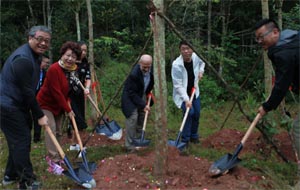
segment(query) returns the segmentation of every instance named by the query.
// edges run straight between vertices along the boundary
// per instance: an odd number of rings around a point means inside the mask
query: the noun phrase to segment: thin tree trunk
[[[155,129],[156,133],[155,144],[156,144],[155,151],[156,155],[154,165],[154,178],[161,184],[161,188],[164,189],[165,179],[167,168],[167,106],[167,91],[165,71],[165,24],[164,19],[158,16],[155,11],[155,16],[153,20],[152,26],[153,30],[154,50],[154,71],[155,87],[154,85],[155,96],[157,100],[155,106]],[[164,0],[153,0],[154,4],[156,8],[160,10],[164,10]]]
[[[81,34],[80,30],[81,32],[80,28],[79,15],[79,11],[76,10],[74,13],[75,13],[76,26],[77,32],[77,41],[81,41]]]
[[[91,5],[91,0],[86,0],[88,16],[88,20],[89,38],[89,52],[88,61],[90,65],[91,75],[91,81],[94,82],[95,80],[94,60],[93,45],[94,47],[93,38],[93,17]],[[91,94],[98,108],[98,103],[97,98],[96,91],[97,90],[93,89]],[[94,112],[96,112],[93,108],[93,115],[99,114]]]
[[[33,25],[31,26],[36,25],[36,21],[33,11],[30,0],[27,0],[28,4],[28,9],[29,7],[30,14],[32,18],[31,23],[29,23],[29,25]]]
[[[212,29],[211,25],[212,19],[211,21],[211,16],[212,12],[211,14],[212,8],[212,0],[208,0],[208,29],[207,33],[208,37],[207,35],[208,39],[207,38],[208,42],[208,50],[210,50],[211,46],[211,31]],[[209,58],[208,60],[210,60]]]
[[[268,60],[267,51],[265,51],[263,52],[264,66],[264,78],[265,90],[265,94],[270,94],[272,89],[272,66],[269,59]],[[268,0],[261,0],[262,8],[262,17],[265,18],[269,18]]]
[[[276,0],[276,3],[277,7],[276,5],[277,9],[276,7],[278,14],[278,25],[281,31],[282,29],[282,11],[283,1],[285,0]],[[282,115],[285,115],[287,110],[285,110],[285,99],[284,97],[280,104],[280,108],[281,108],[280,110]]]
[[[51,18],[52,20],[52,11],[50,5],[50,0],[46,0],[47,4],[47,25],[50,30],[52,29]],[[49,55],[50,63],[53,63],[53,57],[52,50],[52,46],[50,46],[49,51]]]
[[[43,0],[42,8],[43,10],[43,22],[46,27],[47,24],[47,19],[46,6],[46,0]]]
[[[281,30],[282,30],[282,11],[283,1],[285,0],[276,0],[278,15],[278,25]]]

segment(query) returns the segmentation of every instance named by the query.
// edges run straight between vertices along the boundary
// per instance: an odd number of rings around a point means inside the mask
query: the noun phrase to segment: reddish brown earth
[[[213,178],[208,175],[208,170],[212,163],[211,161],[191,155],[187,156],[180,155],[176,148],[169,147],[168,150],[166,179],[164,183],[166,189],[195,189],[206,190],[215,189],[213,190],[234,189],[244,190],[262,188],[258,184],[265,178],[258,174],[239,165],[228,173],[217,178]],[[125,151],[116,156],[97,161],[98,167],[93,176],[97,184],[97,189],[110,189],[114,190],[123,189],[159,189],[159,183],[153,180],[153,169],[155,158],[155,152],[146,148],[134,154],[125,154]],[[236,130],[228,129],[223,129],[207,138],[201,140],[201,145],[194,145],[200,147],[206,147],[228,151],[228,153],[232,153],[240,142],[244,134]],[[259,157],[267,156],[271,150],[270,146],[265,143],[259,132],[251,134],[242,151],[238,156],[242,158],[245,153],[255,153]],[[281,133],[274,138],[278,140],[280,149],[287,158],[294,161],[295,159],[290,140],[287,133]],[[94,146],[115,145],[117,144],[124,145],[124,133],[122,139],[118,141],[109,140],[106,136],[92,135],[86,146],[89,147]],[[90,134],[81,131],[81,136],[84,142]],[[282,160],[279,156],[278,160]],[[62,140],[67,142],[67,139]]]

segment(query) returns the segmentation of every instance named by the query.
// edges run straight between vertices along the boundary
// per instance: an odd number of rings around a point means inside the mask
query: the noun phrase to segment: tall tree
[[[283,1],[285,0],[276,0],[276,6],[278,18],[278,25],[281,30],[282,28],[282,11]]]
[[[91,0],[86,0],[87,9],[88,15],[88,22],[89,40],[89,52],[88,61],[90,65],[91,75],[91,81],[94,82],[95,80],[94,60],[94,53],[93,48],[94,50],[93,26],[93,15],[91,5]],[[92,95],[95,102],[98,107],[97,97],[96,99],[96,90],[92,89]],[[94,109],[93,111],[95,111]]]
[[[68,3],[72,11],[74,12],[75,16],[76,27],[77,35],[77,41],[81,41],[81,31],[79,17],[79,13],[82,6],[84,5],[85,1],[83,0],[70,0],[72,1]]]
[[[154,12],[155,15],[152,21],[153,34],[154,46],[154,75],[155,83],[154,87],[156,99],[157,99],[155,107],[155,126],[156,136],[155,140],[156,144],[155,151],[156,154],[154,168],[154,175],[155,179],[159,181],[163,189],[166,174],[167,154],[167,89],[165,71],[165,24],[164,19],[160,17]],[[153,0],[154,5],[158,11],[164,12],[164,0]]]
[[[208,27],[207,32],[207,41],[208,51],[210,50],[211,46],[211,36],[212,24],[211,26],[212,18],[211,20],[212,12],[212,0],[207,0],[208,2],[208,20],[207,29]]]
[[[272,89],[272,66],[269,59],[268,60],[267,52],[265,51],[263,52],[264,66],[264,78],[265,90],[265,94],[270,94],[270,93]],[[261,0],[262,10],[262,18],[269,18],[269,11],[268,4],[268,0]]]
[[[52,29],[52,22],[51,24],[52,16],[52,10],[54,9],[51,9],[50,2],[50,0],[46,0],[47,4],[47,17],[46,15],[47,19],[47,25],[50,30]],[[52,45],[51,47],[50,45],[49,51],[49,55],[50,63],[54,62],[53,61],[53,60]]]

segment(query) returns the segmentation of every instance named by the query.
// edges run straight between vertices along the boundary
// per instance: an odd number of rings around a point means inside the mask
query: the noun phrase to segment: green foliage
[[[297,4],[293,7],[292,7],[290,11],[286,13],[283,13],[283,28],[293,29],[294,30],[298,30],[299,32],[300,28],[300,21],[299,17],[300,11],[300,4]]]
[[[224,88],[220,87],[216,81],[212,78],[208,76],[205,76],[199,83],[201,99],[201,106],[210,108],[213,105],[218,104],[223,102],[221,98],[220,98],[224,92]]]
[[[119,92],[117,97],[115,100],[113,105],[119,108],[120,108],[121,104],[120,105],[121,100],[120,99],[123,88],[119,89],[119,88],[125,80],[130,71],[130,66],[128,63],[124,63],[115,61],[110,61],[112,62],[104,62],[101,66],[97,72],[97,76],[99,76],[99,83],[100,81],[102,95],[106,104],[107,105],[111,100],[114,96],[117,91]]]

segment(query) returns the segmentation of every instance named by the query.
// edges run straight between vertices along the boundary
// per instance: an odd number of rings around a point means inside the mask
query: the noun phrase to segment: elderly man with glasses
[[[0,118],[1,124],[1,128],[6,138],[9,152],[3,182],[2,180],[3,185],[7,185],[19,180],[19,189],[38,189],[39,185],[36,181],[36,177],[33,172],[32,164],[30,159],[31,131],[30,129],[32,124],[31,114],[35,115],[38,119],[38,123],[42,126],[47,125],[48,119],[42,111],[35,97],[36,88],[39,81],[40,61],[41,56],[48,50],[51,37],[51,32],[46,26],[33,26],[28,33],[28,42],[17,49],[8,57],[1,72],[0,79],[0,91],[1,113]]]
[[[255,31],[256,41],[261,45],[264,50],[268,50],[268,57],[272,62],[275,67],[275,83],[270,96],[269,97],[266,102],[265,102],[259,107],[258,112],[263,116],[268,112],[272,110],[276,109],[285,96],[288,91],[290,86],[292,86],[292,91],[298,94],[299,92],[299,66],[300,62],[299,58],[300,50],[299,51],[300,43],[300,35],[299,31],[292,30],[288,29],[281,31],[275,21],[271,19],[263,19],[257,23],[255,27]],[[299,121],[300,113],[298,112],[295,116],[293,126],[293,136],[294,142],[296,149],[297,154],[300,155],[300,128]],[[300,166],[298,161],[298,178],[300,175]],[[300,185],[299,180],[297,185],[300,190]]]

